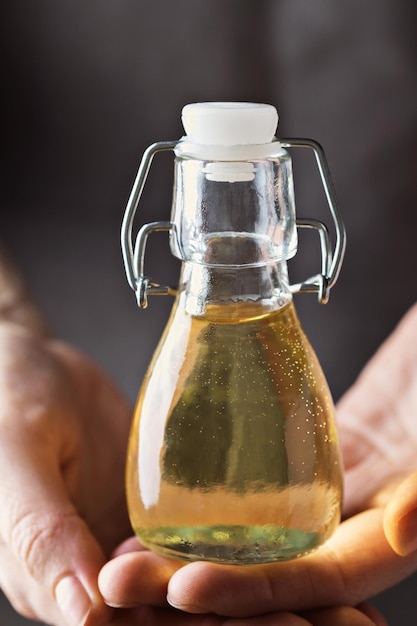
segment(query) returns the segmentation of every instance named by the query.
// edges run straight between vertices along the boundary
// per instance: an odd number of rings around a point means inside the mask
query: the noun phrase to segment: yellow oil
[[[160,553],[187,560],[210,560],[222,563],[251,564],[294,558],[316,548],[330,536],[340,519],[342,479],[333,403],[317,357],[302,329],[292,302],[277,311],[266,312],[254,303],[241,302],[209,307],[203,317],[188,315],[182,307],[175,308],[140,391],[130,438],[127,468],[127,494],[132,526],[143,544]]]

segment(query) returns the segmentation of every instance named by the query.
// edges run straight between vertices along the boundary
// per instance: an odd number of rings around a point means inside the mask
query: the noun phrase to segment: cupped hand
[[[338,405],[338,415],[342,449],[346,472],[346,519],[326,545],[311,555],[290,562],[251,567],[227,567],[210,563],[174,564],[143,551],[118,556],[106,565],[100,575],[100,588],[109,605],[134,606],[146,602],[146,594],[152,581],[158,581],[152,601],[161,603],[166,589],[168,601],[173,607],[195,615],[217,614],[241,620],[230,624],[251,624],[250,617],[283,612],[295,614],[294,619],[305,619],[300,612],[315,610],[357,611],[354,607],[405,578],[417,569],[417,472],[417,429],[414,424],[417,410],[417,309],[415,305],[372,359],[354,385]],[[372,614],[373,623],[383,623],[380,615]],[[319,613],[320,619],[325,620],[326,613]],[[327,624],[326,620],[312,623]],[[332,624],[345,623],[340,619]],[[359,614],[359,619],[369,619]]]
[[[62,343],[36,335],[15,324],[1,323],[0,331],[0,585],[13,606],[23,615],[58,626],[97,626],[108,623],[111,614],[98,591],[97,578],[99,570],[114,547],[128,535],[129,528],[124,497],[124,464],[131,409],[106,376],[78,351]]]
[[[339,626],[346,624],[386,624],[378,613],[362,615],[355,607],[379,591],[402,579],[417,567],[417,556],[401,557],[394,552],[385,538],[382,527],[383,509],[373,509],[357,515],[342,524],[331,539],[319,550],[301,559],[261,566],[239,567],[200,562],[185,565],[178,561],[167,559],[142,549],[117,555],[103,567],[99,579],[100,590],[108,603],[117,607],[130,607],[150,604],[163,607],[167,602],[175,608],[201,618],[189,621],[191,625],[206,626],[207,615],[212,615],[207,623],[245,626],[281,623],[275,619],[281,615],[294,620],[294,625],[313,624]],[[215,621],[213,615],[231,617],[230,621]]]
[[[244,594],[248,591],[248,585],[242,584],[242,579],[233,579],[233,575],[246,570],[250,577],[256,570],[260,573],[260,566],[246,568],[236,567],[226,567],[204,563],[197,563],[185,566],[179,561],[165,558],[143,548],[136,539],[132,538],[124,543],[115,553],[115,557],[104,566],[100,573],[99,580],[100,588],[107,601],[117,609],[112,626],[135,626],[140,623],[149,626],[266,626],[339,626],[388,626],[383,617],[373,606],[363,603],[357,606],[331,606],[294,612],[292,608],[268,611],[268,603],[250,608],[250,616],[245,615],[248,608],[245,604]],[[230,605],[223,605],[230,617],[212,611],[220,608],[214,597],[208,597],[206,606],[194,607],[187,606],[181,607],[184,611],[175,609],[168,604],[170,581],[172,575],[186,571],[186,581],[206,585],[205,575],[213,576],[208,583],[214,593],[218,593],[218,587],[214,589],[217,575],[221,574],[220,587],[223,583],[227,586],[220,591],[224,595],[233,594],[236,605],[232,610]],[[187,594],[186,588],[180,592]]]
[[[310,611],[299,615],[286,612],[276,612],[266,615],[250,618],[229,618],[213,615],[192,615],[168,609],[143,606],[139,608],[119,611],[112,622],[112,626],[387,626],[386,620],[373,608],[364,605],[356,608],[344,607],[336,607],[322,610]]]
[[[353,606],[399,582],[417,570],[417,458],[417,431],[415,419],[417,410],[417,306],[413,306],[367,365],[354,385],[339,403],[337,410],[345,472],[345,511],[347,518],[324,547],[315,553],[297,561],[269,566],[258,570],[230,570],[229,574],[209,564],[192,564],[178,571],[169,582],[169,599],[175,606],[193,611],[204,610],[208,607],[228,614],[236,611],[238,589],[242,592],[243,603],[237,610],[249,615],[258,606],[265,606],[270,610],[278,608],[300,608],[333,604]]]
[[[341,605],[313,609],[307,607],[310,602],[299,602],[300,610],[294,611],[292,604],[296,597],[292,584],[282,578],[285,587],[274,602],[281,605],[280,610],[271,609],[272,603],[259,598],[263,604],[248,604],[244,597],[253,584],[252,575],[256,572],[261,575],[265,575],[264,567],[227,567],[203,563],[185,565],[179,561],[165,558],[143,548],[134,537],[124,543],[116,552],[115,557],[104,566],[99,577],[100,588],[107,602],[118,609],[112,623],[116,626],[166,626],[272,626],[388,626],[383,617],[375,608],[363,603],[356,607]],[[199,607],[183,604],[180,610],[175,610],[168,601],[172,592],[172,581],[181,573],[185,573],[185,578],[175,580],[183,599],[190,592],[196,598],[202,590],[198,585],[208,583],[208,594]],[[212,597],[211,593],[221,595],[226,601]],[[248,577],[246,581],[238,575],[246,571]],[[292,593],[292,599],[284,600],[286,593]],[[203,580],[208,573],[209,581]],[[182,587],[183,583],[192,587]],[[284,569],[286,564],[281,564]]]
[[[385,508],[383,523],[386,536],[392,548],[400,555],[412,554],[417,548],[417,320],[417,305],[414,305],[403,318],[397,327],[364,369],[357,382],[339,403],[338,414],[345,467],[345,510],[349,515],[373,505]]]
[[[417,305],[414,305],[402,319],[395,330],[382,345],[364,369],[355,384],[338,403],[337,411],[345,469],[345,512],[350,515],[374,504],[379,506],[387,504],[396,486],[417,469],[417,429],[416,425],[417,403]]]

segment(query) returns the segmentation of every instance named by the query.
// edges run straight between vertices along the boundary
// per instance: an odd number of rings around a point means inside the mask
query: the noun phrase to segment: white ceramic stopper
[[[207,103],[195,103],[186,105],[182,112],[182,121],[189,143],[200,145],[233,146],[260,145],[269,143],[273,141],[278,122],[278,113],[273,105],[241,102],[209,102]]]

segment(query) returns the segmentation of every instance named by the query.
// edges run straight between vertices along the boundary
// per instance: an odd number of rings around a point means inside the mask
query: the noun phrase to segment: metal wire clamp
[[[174,224],[168,221],[154,222],[144,225],[138,232],[134,247],[132,240],[133,223],[137,209],[154,156],[159,152],[174,151],[178,141],[168,141],[151,144],[144,152],[125,211],[121,229],[121,244],[124,263],[128,283],[135,292],[139,307],[146,308],[148,295],[176,295],[177,289],[158,283],[144,275],[144,263],[145,249],[149,233],[161,231],[174,231]],[[324,151],[320,144],[311,139],[279,139],[282,148],[307,148],[313,150],[324,190],[334,225],[336,237],[334,249],[332,249],[328,227],[322,222],[315,219],[296,219],[297,228],[315,229],[319,233],[321,254],[321,272],[301,282],[290,286],[291,292],[317,293],[319,302],[324,303],[328,302],[330,290],[338,279],[346,247],[346,232],[339,210],[335,191]]]

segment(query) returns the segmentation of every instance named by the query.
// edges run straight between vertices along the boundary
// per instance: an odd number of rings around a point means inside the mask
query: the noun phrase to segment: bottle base
[[[136,529],[136,534],[144,546],[164,556],[189,561],[205,560],[222,564],[241,565],[252,565],[294,559],[314,550],[324,542],[325,538],[322,534],[291,528],[268,526],[257,526],[253,527],[237,526],[219,526],[197,527],[159,528],[150,530]]]

